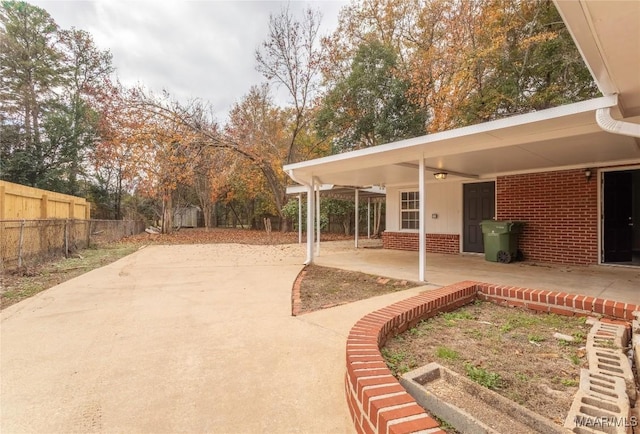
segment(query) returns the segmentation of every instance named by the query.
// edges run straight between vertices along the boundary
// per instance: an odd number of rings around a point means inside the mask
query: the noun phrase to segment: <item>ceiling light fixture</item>
[[[438,173],[434,173],[434,175],[435,179],[440,180],[445,180],[448,174],[447,172],[436,172]]]

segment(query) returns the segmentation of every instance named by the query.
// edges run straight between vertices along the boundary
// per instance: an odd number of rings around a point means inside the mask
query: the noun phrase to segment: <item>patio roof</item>
[[[444,170],[454,177],[471,178],[488,178],[501,174],[542,170],[561,167],[588,167],[603,162],[622,163],[640,159],[640,148],[634,138],[607,133],[598,126],[595,114],[597,109],[610,108],[617,112],[617,97],[614,95],[522,115],[364,149],[288,165],[283,168],[294,179],[309,183],[313,177],[317,182],[365,187],[375,185],[381,186],[417,182],[416,170],[420,156],[424,158],[426,171],[433,173]]]
[[[317,187],[323,196],[349,200],[354,198],[354,189],[359,189],[359,197],[362,199],[377,199],[384,198],[386,194],[385,189],[378,186],[375,186],[367,188],[362,188],[351,186],[341,186],[329,184],[322,184]],[[301,185],[291,185],[286,187],[286,194],[289,195],[306,194],[308,191],[308,187]]]

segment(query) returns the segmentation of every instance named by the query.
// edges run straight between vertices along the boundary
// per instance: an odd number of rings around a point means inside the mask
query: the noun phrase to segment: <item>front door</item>
[[[484,253],[483,237],[480,224],[482,220],[493,219],[495,215],[495,182],[476,183],[464,184],[463,189],[463,222],[464,226],[463,235],[463,251],[467,252]]]
[[[633,226],[633,171],[621,171],[619,172],[603,172],[603,262],[627,262],[632,260]]]

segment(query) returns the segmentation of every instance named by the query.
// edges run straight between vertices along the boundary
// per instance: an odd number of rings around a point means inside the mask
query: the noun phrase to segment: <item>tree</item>
[[[106,212],[108,218],[114,218],[118,220],[123,217],[122,208],[122,202],[126,192],[135,190],[137,182],[141,172],[146,150],[138,141],[138,131],[142,129],[149,114],[135,105],[132,91],[124,87],[119,83],[104,82],[102,86],[93,93],[93,103],[100,114],[98,126],[99,139],[87,157],[92,167],[93,178],[94,182],[92,192],[94,201]]]
[[[491,30],[483,42],[482,51],[476,50],[475,56],[490,67],[484,69],[481,86],[476,86],[461,106],[459,115],[465,124],[490,120],[505,116],[539,110],[591,98],[598,95],[598,91],[553,3],[547,0],[523,1],[509,0],[499,9],[489,2],[482,12],[490,24],[482,27]]]
[[[477,0],[471,1],[438,0],[358,0],[341,11],[338,28],[332,36],[322,40],[327,54],[322,61],[325,83],[333,90],[351,74],[352,62],[362,44],[377,39],[396,53],[395,76],[410,83],[406,91],[411,102],[420,107],[428,114],[427,132],[441,131],[479,122],[583,100],[597,95],[597,90],[554,5],[550,0]]]
[[[174,198],[179,186],[187,184],[192,175],[189,164],[190,150],[197,149],[201,143],[201,138],[196,131],[183,123],[181,119],[175,116],[169,116],[163,112],[156,112],[146,110],[142,123],[135,131],[135,141],[137,149],[143,149],[144,157],[140,161],[138,169],[140,173],[137,190],[140,194],[156,198],[160,206],[158,216],[161,222],[162,233],[168,233],[173,230]],[[163,99],[169,99],[169,95],[164,95]],[[134,105],[136,110],[142,109]]]
[[[67,136],[66,150],[69,166],[67,172],[67,194],[79,194],[78,177],[82,173],[81,163],[86,161],[85,154],[94,144],[98,136],[97,125],[98,115],[90,103],[89,97],[93,96],[99,89],[107,85],[108,76],[113,72],[112,57],[109,52],[97,49],[90,34],[82,30],[73,29],[60,31],[59,36],[64,49],[65,81],[66,92],[61,96],[65,106]]]
[[[367,147],[424,134],[426,119],[426,112],[408,100],[407,95],[409,83],[396,75],[397,56],[393,48],[376,40],[361,44],[353,61],[350,74],[327,93],[324,99],[323,106],[318,115],[316,124],[321,137],[332,137],[334,142],[334,151],[340,152]]]
[[[274,206],[272,211],[282,218],[282,209],[286,192],[286,182],[285,175],[280,169],[286,160],[290,149],[287,134],[287,117],[285,112],[274,105],[269,93],[268,85],[253,86],[240,103],[235,104],[231,110],[225,132],[227,139],[246,155],[251,155],[253,166],[260,171],[262,177],[245,178],[245,183],[256,184],[247,188],[253,190],[265,180]],[[294,120],[292,128],[296,128]]]
[[[78,177],[82,175],[86,152],[96,142],[98,115],[87,99],[93,88],[106,78],[112,70],[110,54],[97,49],[88,33],[78,30],[62,31],[46,11],[23,2],[2,1],[0,11],[0,72],[1,76],[0,87],[1,115],[0,134],[5,135],[12,132],[12,142],[3,141],[3,159],[1,177],[16,182],[72,194],[79,194]]]
[[[383,45],[391,48],[398,57],[397,68],[403,75],[406,69],[409,52],[407,42],[408,32],[416,26],[415,13],[426,6],[423,1],[415,0],[362,0],[353,2],[341,9],[337,28],[333,34],[322,39],[324,57],[321,61],[323,78],[327,86],[332,87],[339,82],[344,81],[350,72],[352,61],[362,45],[374,40],[380,41]]]
[[[308,114],[317,91],[320,68],[321,49],[317,46],[318,32],[321,20],[321,14],[310,9],[305,10],[303,19],[297,22],[287,8],[282,10],[278,15],[271,15],[269,23],[269,34],[267,38],[262,44],[261,50],[256,50],[257,70],[263,74],[267,80],[274,81],[287,89],[293,108],[293,118],[287,143],[287,151],[284,160],[285,165],[298,160],[298,137],[310,123],[312,119]]]
[[[54,88],[62,82],[61,62],[63,57],[57,46],[57,25],[45,10],[24,2],[2,1],[0,8],[0,96],[2,111],[2,134],[6,130],[17,130],[16,141],[4,144],[3,154],[8,157],[3,166],[2,178],[34,186],[47,177],[46,172],[53,166],[51,156],[56,150],[50,149],[42,139],[42,116],[54,98]]]

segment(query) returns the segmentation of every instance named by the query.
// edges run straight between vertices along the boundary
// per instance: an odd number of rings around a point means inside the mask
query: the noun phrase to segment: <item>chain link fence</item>
[[[0,220],[0,269],[7,270],[25,267],[29,264],[45,258],[61,255],[68,256],[75,251],[89,246],[118,240],[124,237],[136,234],[145,230],[145,223],[141,221],[97,220],[53,219],[49,220]]]

